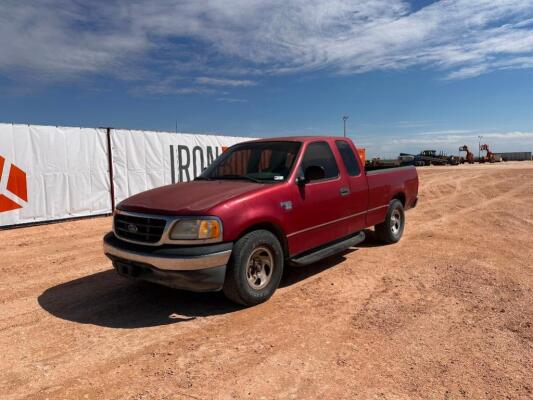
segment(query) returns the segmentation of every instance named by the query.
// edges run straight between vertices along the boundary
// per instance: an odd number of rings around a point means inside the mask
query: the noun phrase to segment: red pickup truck
[[[363,229],[374,226],[376,235],[383,243],[394,243],[401,239],[405,222],[404,211],[417,205],[418,175],[413,166],[371,171],[365,171],[353,142],[343,137],[291,137],[249,141],[230,147],[193,181],[165,186],[134,195],[119,204],[114,215],[113,230],[104,237],[104,251],[119,274],[130,278],[154,282],[176,288],[197,291],[223,291],[228,298],[243,305],[255,305],[270,298],[279,285],[283,269],[291,265],[307,265],[358,244],[366,238]]]

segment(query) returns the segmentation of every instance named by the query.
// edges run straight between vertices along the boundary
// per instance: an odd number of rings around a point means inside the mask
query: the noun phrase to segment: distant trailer
[[[502,157],[500,158],[504,161],[519,161],[532,160],[532,152],[505,152],[503,153],[493,153],[496,158]]]

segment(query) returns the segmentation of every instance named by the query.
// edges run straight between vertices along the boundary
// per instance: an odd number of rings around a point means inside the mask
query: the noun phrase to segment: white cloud
[[[413,135],[420,136],[436,135],[438,136],[454,134],[459,134],[463,135],[468,134],[470,134],[474,131],[462,129],[449,129],[447,130],[432,131],[426,132],[422,132],[416,133]]]
[[[242,78],[248,75],[290,73],[323,69],[343,75],[367,71],[405,68],[416,65],[440,70],[446,79],[465,79],[500,69],[533,68],[533,0],[442,0],[415,11],[406,0],[212,0],[184,2],[173,0],[149,0],[93,2],[86,3],[66,0],[7,0],[0,3],[0,72],[14,78],[25,72],[25,77],[44,81],[65,79],[88,74],[109,74],[124,78],[156,83],[163,76],[185,73],[201,85],[218,86],[252,86],[254,81]],[[213,71],[217,77],[205,77]]]
[[[240,98],[224,97],[220,97],[215,99],[218,101],[230,103],[246,103],[248,100]]]
[[[218,90],[208,87],[195,84],[189,80],[177,77],[172,77],[171,77],[154,80],[132,91],[134,94],[147,95],[169,95],[192,94],[204,94],[211,95],[215,94],[222,95],[226,94],[226,92]]]
[[[477,76],[481,75],[487,71],[487,65],[476,65],[474,66],[464,67],[457,70],[449,73],[447,76],[448,79],[463,79]]]
[[[256,82],[249,80],[240,80],[232,79],[218,78],[204,77],[196,78],[196,82],[206,85],[220,86],[237,87],[241,87],[252,86],[256,85]]]

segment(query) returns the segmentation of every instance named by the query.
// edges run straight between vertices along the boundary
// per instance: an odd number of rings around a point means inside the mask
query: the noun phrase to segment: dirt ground
[[[287,271],[281,287],[269,302],[249,309],[236,308],[219,294],[191,294],[149,285],[138,285],[116,275],[102,253],[101,238],[110,228],[110,217],[0,231],[0,399],[302,399],[533,399],[533,162],[506,164],[419,168],[421,186],[419,207],[408,212],[405,235],[399,244],[383,247],[370,237],[362,246],[313,266]]]

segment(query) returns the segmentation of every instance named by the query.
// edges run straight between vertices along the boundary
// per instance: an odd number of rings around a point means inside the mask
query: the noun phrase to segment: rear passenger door
[[[360,165],[354,151],[354,147],[347,141],[343,140],[337,140],[335,144],[342,160],[343,166],[346,172],[350,194],[348,195],[349,201],[349,212],[350,218],[347,219],[345,226],[347,230],[346,234],[354,233],[363,229],[366,227],[366,213],[368,209],[368,185],[366,175],[361,169]]]
[[[294,202],[292,211],[290,215],[292,228],[288,235],[290,252],[296,254],[322,245],[344,236],[346,231],[344,219],[350,214],[351,208],[349,196],[343,193],[348,188],[349,184],[345,175],[340,173],[337,160],[329,144],[324,141],[316,141],[308,144],[301,162],[298,175],[302,175],[308,166],[321,166],[324,170],[326,176],[322,179],[308,182],[304,185],[298,186],[295,182],[293,190],[297,193],[293,196]]]

